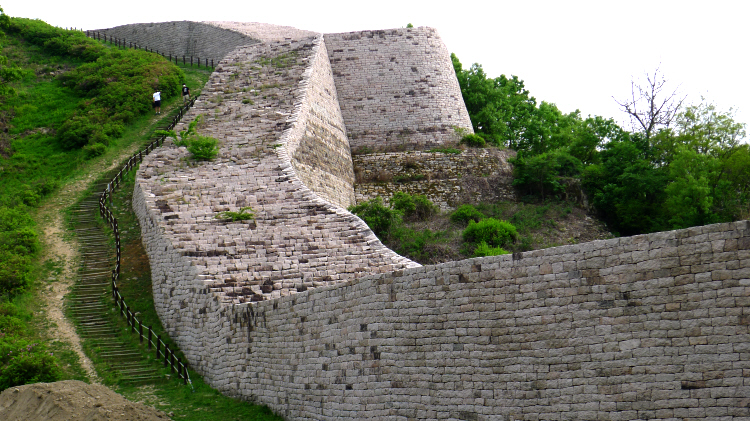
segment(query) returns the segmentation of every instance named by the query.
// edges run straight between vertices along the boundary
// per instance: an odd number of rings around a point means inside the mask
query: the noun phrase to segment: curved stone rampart
[[[463,128],[468,134],[473,131],[448,51],[435,29],[426,27],[331,34],[324,35],[344,119],[353,149],[366,148],[373,151],[388,150],[423,150],[460,140],[453,127]]]
[[[221,141],[219,157],[206,163],[190,160],[186,149],[167,145],[145,158],[137,174],[133,201],[151,263],[155,306],[164,325],[192,365],[212,385],[226,394],[262,403],[291,420],[381,419],[385,420],[654,419],[750,419],[750,221],[744,221],[420,267],[385,248],[361,220],[321,197],[349,194],[345,139],[348,124],[345,106],[339,116],[325,57],[331,47],[319,38],[242,46],[220,63],[185,122],[203,115],[198,131]],[[222,211],[233,211],[251,205],[256,220],[235,222],[214,218]],[[307,157],[330,160],[318,172]]]
[[[141,223],[144,244],[151,262],[155,305],[164,326],[179,344],[191,364],[218,387],[223,387],[226,367],[217,356],[227,342],[226,331],[206,329],[229,306],[288,295],[318,287],[345,282],[369,274],[419,266],[384,247],[362,221],[345,210],[323,200],[300,181],[286,145],[306,145],[311,149],[329,147],[332,143],[316,143],[309,140],[310,127],[329,133],[340,133],[338,125],[327,126],[322,116],[335,116],[335,108],[323,112],[304,102],[317,97],[333,84],[325,80],[327,57],[319,37],[294,42],[259,44],[238,49],[219,64],[199,100],[182,121],[188,122],[200,115],[199,134],[219,138],[221,146],[219,156],[208,163],[189,160],[186,148],[162,147],[145,158],[138,172],[134,196],[134,207]],[[234,211],[247,206],[253,207],[255,218],[252,222],[233,222],[215,218],[222,211]],[[233,349],[233,361],[246,350]]]
[[[325,43],[319,42],[306,74],[304,97],[300,98],[297,113],[297,122],[284,139],[284,150],[279,150],[286,154],[301,182],[329,202],[345,208],[355,204],[353,164],[348,141],[333,80]]]
[[[186,21],[172,21],[174,22],[142,23],[123,25],[111,28],[94,30],[98,32],[160,52],[166,56],[179,57],[186,56],[189,60],[191,56],[200,58],[202,62],[206,59],[213,60],[217,63],[231,51],[241,46],[258,43],[259,39],[234,31],[205,23]]]

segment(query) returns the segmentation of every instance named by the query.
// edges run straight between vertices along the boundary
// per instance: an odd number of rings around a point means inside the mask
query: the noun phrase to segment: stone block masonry
[[[426,151],[397,152],[357,155],[353,156],[356,177],[355,194],[357,204],[379,196],[387,202],[394,193],[400,191],[412,194],[424,195],[443,210],[451,210],[464,203],[473,203],[505,201],[512,201],[516,199],[516,193],[512,183],[512,167],[508,161],[508,157],[515,157],[515,151],[507,150],[469,148],[458,154]]]
[[[93,30],[108,35],[158,51],[166,56],[179,57],[186,56],[189,61],[191,56],[201,59],[202,64],[207,58],[217,63],[235,48],[260,42],[260,40],[238,32],[205,23],[186,21],[131,24],[105,29]]]
[[[290,420],[479,420],[750,420],[750,221],[743,221],[422,267],[386,249],[362,221],[341,208],[351,201],[353,170],[345,140],[348,133],[356,133],[365,148],[379,136],[384,143],[406,126],[415,132],[408,144],[416,150],[442,142],[447,117],[433,116],[432,125],[420,125],[421,117],[406,124],[383,125],[373,137],[348,121],[350,95],[339,87],[344,72],[325,58],[360,59],[361,40],[370,40],[374,54],[394,39],[424,45],[409,29],[333,36],[355,43],[342,52],[321,37],[239,46],[218,65],[183,125],[202,114],[199,133],[220,139],[220,156],[209,162],[193,162],[185,149],[168,144],[146,157],[138,171],[133,201],[151,264],[155,306],[163,323],[194,369],[223,393],[267,405]],[[234,222],[214,218],[221,212],[252,206],[256,220]],[[432,99],[432,72],[423,87],[424,110],[436,110]],[[396,122],[411,107],[404,103],[389,107]],[[376,125],[383,118],[362,115]],[[420,27],[418,36],[431,34]]]
[[[244,34],[252,38],[267,42],[291,40],[298,40],[318,35],[316,32],[298,29],[293,27],[263,23],[253,22],[210,21],[204,23]]]
[[[344,120],[349,136],[352,149],[385,150],[424,150],[458,141],[454,127],[464,128],[467,133],[473,133],[471,122],[466,110],[448,51],[435,29],[426,27],[332,34],[325,34],[325,39]]]

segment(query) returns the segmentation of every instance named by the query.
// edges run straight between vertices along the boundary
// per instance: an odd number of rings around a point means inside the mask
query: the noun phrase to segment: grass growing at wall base
[[[130,399],[144,400],[148,404],[168,413],[173,413],[172,419],[202,421],[256,420],[261,421],[274,421],[283,420],[266,407],[240,401],[223,395],[203,382],[202,378],[195,372],[190,370],[190,377],[195,388],[195,393],[173,374],[168,381],[152,386],[151,393],[155,398],[151,403],[148,396],[143,395],[142,388],[117,384],[117,378],[108,379],[117,387],[117,391]],[[119,223],[123,256],[119,287],[126,302],[144,323],[151,326],[173,350],[178,350],[177,346],[168,336],[159,319],[154,307],[149,262],[141,241],[139,224],[131,208],[135,171],[131,171],[125,178],[125,182],[113,197],[113,210]],[[145,357],[153,359],[154,351],[149,352],[145,344],[138,345],[138,335],[130,333],[125,321],[113,311],[111,316],[120,328],[121,339],[132,343],[135,349],[141,349]],[[112,308],[116,308],[110,296],[103,298]],[[104,362],[98,361],[96,365],[105,368]],[[170,374],[167,369],[161,371],[165,376]],[[178,352],[184,362],[184,357]]]

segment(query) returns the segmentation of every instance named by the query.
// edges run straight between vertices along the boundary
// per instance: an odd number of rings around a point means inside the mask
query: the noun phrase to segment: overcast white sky
[[[750,124],[750,81],[747,46],[750,39],[750,0],[679,1],[666,0],[590,1],[517,0],[513,1],[414,1],[264,0],[223,1],[197,0],[0,0],[7,15],[40,19],[57,26],[97,29],[132,23],[190,20],[195,21],[218,20],[274,23],[327,33],[403,27],[408,23],[437,28],[449,51],[456,53],[466,68],[474,62],[481,63],[489,76],[517,75],[536,99],[555,103],[564,113],[580,109],[582,114],[612,117],[623,123],[627,120],[612,98],[625,99],[630,93],[630,82],[659,67],[673,88],[687,95],[687,103],[698,103],[703,96],[721,110],[736,109],[736,121]]]

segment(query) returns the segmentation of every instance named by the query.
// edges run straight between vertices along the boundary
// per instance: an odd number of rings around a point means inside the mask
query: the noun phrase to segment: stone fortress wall
[[[402,147],[406,150],[423,150],[459,141],[454,127],[465,129],[466,133],[474,133],[447,49],[434,28],[420,27],[412,28],[332,34],[324,35],[344,118],[352,148],[377,151],[384,148]]]
[[[324,199],[343,208],[355,204],[354,189],[354,174],[350,149],[333,79],[325,43],[319,42],[317,52],[311,59],[311,63],[306,70],[307,74],[305,97],[299,99],[298,121],[303,122],[294,126],[296,130],[288,136],[284,148],[290,159],[296,175],[304,185],[314,191]]]
[[[750,222],[745,221],[420,267],[384,248],[358,218],[321,198],[345,187],[348,170],[338,165],[346,156],[332,90],[336,69],[322,59],[331,49],[320,37],[240,47],[217,67],[186,123],[199,114],[205,117],[199,132],[222,140],[219,158],[201,165],[188,160],[185,148],[163,147],[146,158],[137,175],[134,203],[151,263],[155,305],[165,326],[196,370],[223,393],[264,404],[291,420],[383,419],[398,420],[679,419],[750,419]],[[252,223],[215,220],[216,213],[252,205],[257,217]],[[305,160],[308,148],[320,159],[332,158],[317,174]],[[342,104],[343,130],[350,130]],[[330,178],[319,176],[331,164]]]
[[[137,44],[162,53],[167,56],[178,57],[186,56],[189,61],[191,56],[201,59],[202,64],[206,58],[217,63],[235,48],[260,42],[262,40],[238,32],[205,23],[186,21],[175,21],[169,22],[129,24],[111,28],[94,30],[98,32]]]
[[[515,157],[515,152],[511,150],[483,149],[469,148],[458,154],[426,151],[395,152],[366,154],[353,156],[356,180],[354,189],[357,204],[379,195],[387,203],[394,192],[401,191],[414,195],[424,195],[443,210],[448,211],[466,203],[509,201],[516,201],[516,192],[512,185],[513,173],[508,158]]]

